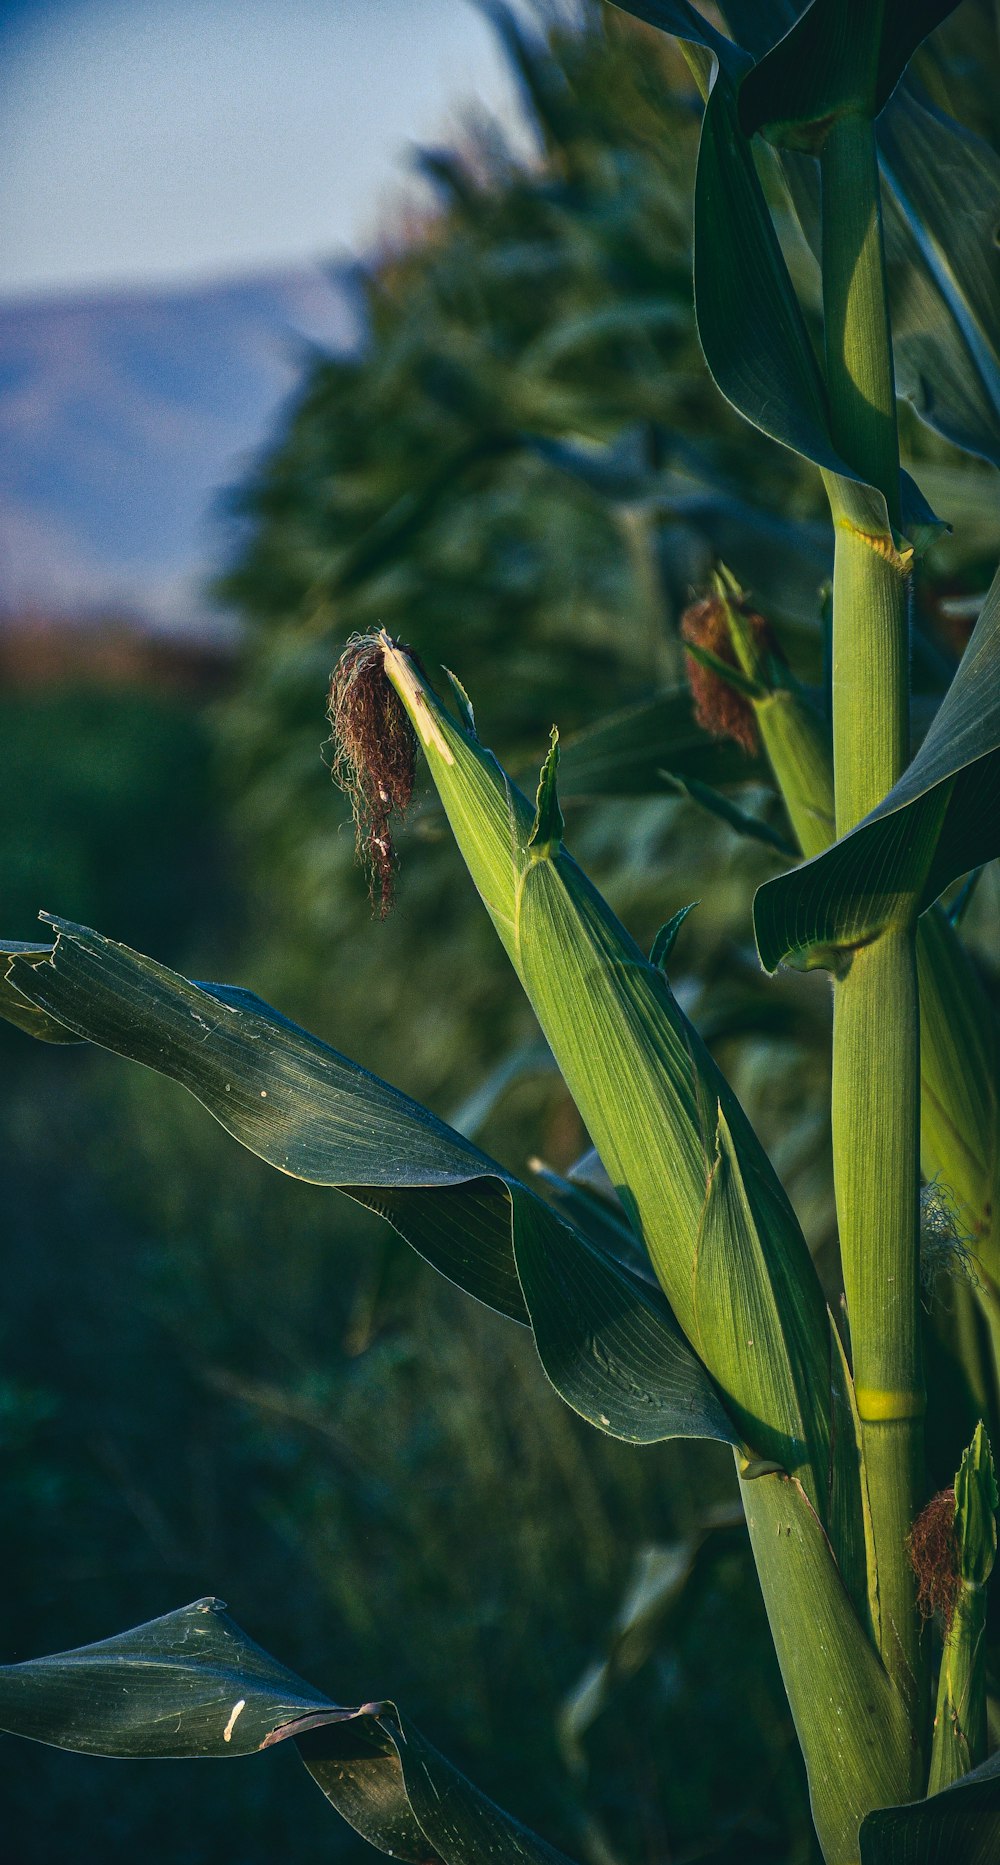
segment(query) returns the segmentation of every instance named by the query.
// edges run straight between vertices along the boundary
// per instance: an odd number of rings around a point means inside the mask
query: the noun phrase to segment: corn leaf
[[[858,477],[839,454],[832,439],[825,386],[800,305],[794,291],[758,175],[750,139],[740,123],[741,87],[754,65],[748,53],[710,28],[690,7],[659,0],[619,0],[623,10],[712,52],[717,65],[704,116],[695,187],[694,271],[696,322],[706,362],[719,390],[746,419],[772,438],[839,478],[841,499],[852,523],[869,535],[892,536],[885,497]],[[936,519],[905,472],[901,477],[901,504],[907,529],[935,524]]]
[[[810,862],[761,886],[754,902],[755,929],[761,960],[769,971],[784,962],[806,967],[837,964],[837,953],[872,938],[893,920],[929,906],[953,879],[1000,854],[1000,576],[998,572],[952,685],[913,761],[887,796],[849,835]]]
[[[797,852],[792,843],[777,829],[762,819],[742,809],[729,798],[693,777],[687,779],[665,770],[662,774],[669,787],[687,798],[693,803],[727,824],[736,834],[760,842],[787,860],[794,860]]]
[[[19,998],[76,1039],[87,1040],[181,1082],[242,1145],[290,1176],[337,1188],[382,1216],[433,1266],[481,1302],[533,1327],[541,1360],[560,1395],[599,1428],[638,1443],[675,1435],[704,1435],[735,1443],[736,1433],[707,1375],[686,1343],[663,1296],[601,1250],[598,1241],[572,1228],[526,1186],[423,1107],[295,1025],[250,992],[224,985],[199,985],[92,931],[53,918],[57,938],[47,953],[13,951],[0,1013]]]
[[[499,1856],[524,1865],[567,1865],[566,1858],[495,1806],[441,1756],[389,1701],[373,1701],[354,1708],[341,1708],[270,1657],[236,1626],[219,1600],[208,1598],[97,1644],[0,1669],[0,1729],[73,1751],[119,1758],[161,1759],[247,1756],[291,1738],[303,1762],[333,1806],[369,1843],[388,1855],[420,1865],[490,1865]]]
[[[796,149],[813,150],[821,143],[831,122],[850,112],[875,118],[884,108],[918,45],[956,6],[959,0],[885,0],[877,7],[868,0],[813,0],[788,32],[761,58],[741,87],[740,117],[747,135],[760,129],[769,139]]]
[[[997,239],[1000,158],[992,147],[927,100],[910,76],[903,77],[877,123],[897,391],[927,424],[964,449],[1000,465],[1000,244]],[[725,0],[721,11],[739,43],[759,60],[795,25],[798,9],[793,0]],[[813,163],[787,151],[781,158],[803,232],[818,259],[820,250],[819,179]]]
[[[993,1865],[1000,1854],[1000,1754],[995,1755],[972,1772],[929,1799],[870,1812],[860,1828],[861,1865]]]
[[[761,779],[763,764],[729,740],[713,740],[695,724],[690,690],[685,686],[671,689],[617,713],[568,738],[561,747],[560,788],[566,800],[604,796],[669,795],[672,785],[663,770],[667,766],[675,777],[720,785]]]
[[[1000,466],[1000,245],[997,238],[1000,215],[1000,157],[990,146],[918,95],[908,81],[901,85],[879,123],[877,132],[886,209],[886,245],[897,387],[927,424],[959,446]]]
[[[36,1039],[55,1044],[73,1044],[82,1040],[60,1022],[33,1004],[9,983],[7,976],[0,977],[0,1016]],[[41,964],[47,962],[51,954],[51,945],[8,941],[0,948],[0,960],[17,958],[24,964]]]

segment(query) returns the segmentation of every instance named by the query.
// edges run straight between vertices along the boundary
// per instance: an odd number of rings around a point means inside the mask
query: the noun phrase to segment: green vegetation
[[[631,8],[683,40],[706,112],[671,40],[611,16],[538,47],[504,27],[538,120],[543,159],[524,172],[486,135],[467,160],[433,157],[442,215],[365,280],[371,342],[358,359],[317,361],[286,433],[240,502],[252,532],[227,586],[252,626],[240,687],[215,721],[237,805],[245,913],[227,896],[170,957],[201,972],[238,936],[240,975],[267,993],[199,984],[69,920],[11,946],[3,1010],[32,1034],[144,1061],[145,1077],[77,1052],[34,1052],[10,1128],[60,1265],[79,1209],[114,1289],[74,1353],[108,1361],[101,1403],[154,1419],[155,1483],[114,1426],[92,1436],[157,1556],[156,1585],[121,1572],[60,1434],[58,1373],[30,1380],[31,1334],[13,1339],[14,1519],[24,1571],[57,1538],[100,1550],[87,1625],[148,1622],[98,1646],[0,1671],[0,1723],[84,1754],[233,1756],[291,1737],[324,1793],[369,1844],[412,1860],[553,1859],[551,1848],[498,1812],[409,1723],[411,1713],[484,1789],[593,1865],[680,1856],[769,1861],[818,1857],[750,1561],[752,1555],[803,1760],[819,1848],[831,1863],[990,1859],[1000,1827],[1000,1773],[989,1751],[998,1360],[996,951],[998,593],[980,600],[998,550],[997,256],[981,217],[995,175],[996,62],[975,0],[953,8],[814,4],[776,49],[794,7],[726,5],[727,41],[680,0]],[[395,917],[376,927],[317,775],[317,691],[350,636],[339,687],[340,768],[375,806],[388,733],[396,787],[407,714],[435,785],[408,838]],[[239,1782],[167,1856],[210,1857],[224,1831],[267,1854],[310,1819],[289,1774],[241,1829]],[[342,1712],[203,1603],[161,1616],[186,1580],[219,1586],[268,1648],[360,1707]],[[163,755],[161,793],[184,861],[205,830]],[[38,1123],[42,1095],[75,1070],[82,1113]],[[247,1159],[157,1078],[178,1079],[256,1159]],[[695,162],[695,334],[689,304],[687,201]],[[41,1650],[60,1628],[39,1588],[29,1630]],[[536,780],[524,774],[556,714],[562,731]],[[163,1426],[188,1450],[185,1476],[165,1467]],[[110,1327],[115,1303],[142,1316],[132,1340]],[[490,919],[532,1007],[515,1002]],[[417,1255],[351,1210],[384,1214]],[[732,1449],[750,1548],[733,1515]],[[334,1050],[269,1005],[336,1035]]]

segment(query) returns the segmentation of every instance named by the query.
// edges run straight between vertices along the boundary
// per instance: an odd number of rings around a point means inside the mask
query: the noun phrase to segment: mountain
[[[349,269],[317,266],[183,290],[116,296],[41,299],[0,306],[0,617],[42,612],[84,619],[95,614],[137,615],[160,630],[218,633],[226,624],[213,610],[205,588],[226,552],[220,500],[267,441],[312,349],[348,350],[362,340],[361,316]]]

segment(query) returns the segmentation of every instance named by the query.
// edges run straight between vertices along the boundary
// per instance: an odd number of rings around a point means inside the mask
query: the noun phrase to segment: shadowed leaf
[[[928,907],[953,879],[1000,854],[1000,578],[997,574],[950,690],[910,766],[878,807],[846,837],[805,865],[760,887],[753,907],[758,947],[764,967],[772,971],[781,961],[808,966],[828,963],[835,952],[874,937],[892,918]]]
[[[861,1825],[861,1865],[993,1865],[1000,1854],[1000,1755],[995,1755],[978,1768],[930,1799],[906,1805],[886,1808],[869,1814]]]
[[[561,1397],[598,1427],[630,1441],[651,1442],[671,1435],[705,1435],[733,1443],[734,1430],[704,1369],[684,1340],[667,1303],[478,1148],[421,1106],[292,1023],[249,991],[226,985],[201,986],[92,931],[52,919],[58,938],[49,953],[12,951],[0,1012],[23,1001],[73,1034],[154,1069],[184,1085],[242,1145],[290,1176],[338,1188],[387,1219],[427,1261],[481,1302],[534,1327],[541,1361]]]
[[[353,1708],[341,1708],[270,1657],[236,1626],[219,1600],[208,1598],[100,1643],[0,1669],[0,1725],[6,1732],[79,1752],[119,1758],[164,1759],[245,1756],[293,1738],[310,1773],[336,1810],[377,1849],[417,1865],[485,1865],[499,1856],[528,1865],[568,1865],[564,1856],[492,1804],[409,1724],[389,1701],[375,1701]]]

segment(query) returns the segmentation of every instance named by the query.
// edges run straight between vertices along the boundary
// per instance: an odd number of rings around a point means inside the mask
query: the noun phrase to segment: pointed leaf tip
[[[559,847],[564,835],[564,821],[557,793],[557,779],[559,752],[559,736],[557,727],[552,726],[549,750],[541,769],[536,798],[536,813],[528,845],[540,859]]]
[[[455,673],[445,665],[443,670],[447,676],[458,708],[460,722],[469,735],[478,742],[478,736],[472,703],[464,686]]]
[[[688,914],[698,905],[699,901],[692,901],[673,914],[659,929],[654,939],[650,952],[650,965],[665,971],[681,927]]]

